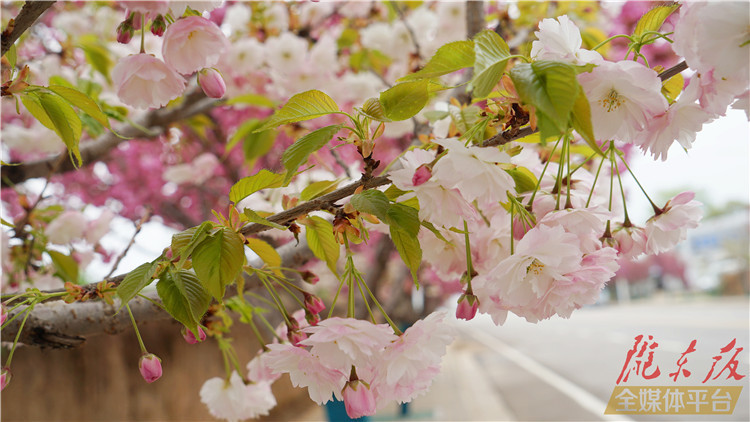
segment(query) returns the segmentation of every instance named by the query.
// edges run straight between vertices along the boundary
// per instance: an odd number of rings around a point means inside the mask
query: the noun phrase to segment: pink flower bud
[[[515,240],[521,240],[524,236],[532,227],[529,223],[522,220],[516,217],[513,222],[513,236]]]
[[[352,381],[348,381],[342,392],[343,397],[347,414],[350,418],[355,419],[365,416],[374,415],[376,411],[376,405],[374,395],[367,384],[359,379]]]
[[[147,383],[151,383],[159,379],[162,375],[162,371],[161,362],[160,358],[153,354],[146,354],[141,357],[139,363],[139,369],[142,376]]]
[[[199,326],[198,328],[199,336],[200,337],[196,338],[193,332],[185,327],[182,328],[182,333],[183,337],[188,344],[195,344],[204,341],[207,337],[205,331]]]
[[[317,325],[320,321],[320,317],[318,314],[314,314],[307,310],[306,310],[305,314],[305,318],[309,325],[313,326]]]
[[[11,379],[12,375],[9,369],[10,368],[3,368],[0,372],[0,391],[4,390],[4,389],[9,383]]]
[[[292,345],[296,346],[300,346],[299,343],[307,338],[307,334],[301,331],[297,330],[291,330],[287,332],[287,337],[292,344]]]
[[[424,183],[430,179],[432,175],[430,167],[425,164],[421,164],[416,170],[413,176],[412,181],[413,186],[418,186]]]
[[[150,29],[153,35],[160,37],[163,35],[166,29],[166,21],[162,15],[158,15],[153,21]]]
[[[458,300],[458,305],[456,309],[456,318],[460,319],[469,320],[473,319],[477,312],[479,304],[479,300],[475,295],[471,294],[462,294]]]
[[[304,271],[300,274],[303,280],[304,281],[313,285],[314,285],[320,280],[318,276],[310,271]]]
[[[326,309],[325,305],[322,300],[318,297],[309,293],[305,292],[304,295],[304,300],[305,308],[309,311],[314,314],[318,314],[325,309]]]
[[[212,68],[208,68],[201,70],[198,74],[198,82],[206,95],[211,98],[221,98],[225,95],[226,89],[225,83],[220,73],[216,70]]]
[[[128,21],[123,21],[117,28],[117,36],[116,38],[118,43],[127,44],[130,42],[134,34],[134,31],[132,25],[127,25]]]

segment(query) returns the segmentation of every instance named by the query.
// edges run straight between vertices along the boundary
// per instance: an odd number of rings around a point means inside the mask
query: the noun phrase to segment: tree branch
[[[157,134],[161,134],[169,124],[198,114],[205,113],[220,103],[216,100],[206,97],[199,89],[185,96],[183,103],[175,108],[153,110],[144,114],[132,124],[120,127],[116,131],[123,137],[118,137],[113,131],[109,131],[93,141],[81,145],[80,150],[84,165],[89,165],[101,159],[121,142],[129,140],[122,138],[154,137],[153,127],[159,129]],[[60,173],[75,170],[73,163],[69,158],[67,150],[60,154],[43,159],[19,164],[14,166],[3,166],[1,171],[2,187],[7,187],[13,184],[17,184],[29,179],[39,177],[47,177],[53,173]]]
[[[10,21],[8,25],[2,34],[1,47],[1,52],[0,56],[4,56],[15,42],[43,13],[55,3],[55,1],[26,1],[24,5],[16,18]]]
[[[126,312],[117,312],[118,306],[109,305],[101,300],[67,304],[61,301],[51,301],[36,305],[26,322],[18,342],[28,345],[41,347],[62,348],[77,347],[84,343],[86,337],[101,334],[115,334],[131,328],[131,322]],[[138,323],[166,320],[172,318],[168,313],[144,298],[137,297],[128,303]],[[279,253],[282,258],[282,267],[299,267],[314,257],[303,238],[300,243],[292,242],[279,248]],[[13,341],[18,332],[22,316],[15,319],[2,329],[2,342]],[[246,280],[246,289],[262,285],[255,275]],[[260,267],[264,264],[262,260],[256,259],[249,262],[252,267]],[[27,308],[21,307],[9,315],[9,319]],[[154,291],[146,295],[158,301],[158,297]],[[116,277],[122,279],[125,275]]]

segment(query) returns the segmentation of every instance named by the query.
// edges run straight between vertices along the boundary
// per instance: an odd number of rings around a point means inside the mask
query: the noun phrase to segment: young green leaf
[[[418,276],[418,271],[422,258],[422,251],[418,240],[416,236],[413,236],[396,226],[392,225],[390,228],[390,236],[397,250],[403,261],[409,269],[413,277],[414,282],[417,287],[419,287]]]
[[[389,119],[395,121],[406,120],[417,114],[427,103],[429,99],[428,80],[420,80],[418,81],[400,83],[380,93],[379,101],[385,112],[385,116]]]
[[[71,104],[90,116],[102,125],[110,129],[110,125],[107,116],[103,113],[98,105],[88,96],[82,92],[75,89],[59,85],[49,85],[49,90],[60,96]]]
[[[79,47],[83,50],[87,60],[91,65],[93,69],[103,75],[110,84],[112,83],[110,75],[113,62],[108,49],[99,38],[93,35],[85,35],[79,38]]]
[[[517,168],[506,170],[511,176],[515,182],[515,188],[516,192],[521,193],[529,192],[533,190],[536,186],[538,180],[534,174],[525,167],[517,167]]]
[[[272,129],[284,124],[307,120],[335,113],[340,113],[339,107],[331,97],[324,93],[318,90],[310,90],[292,96],[286,104],[281,109],[277,110],[266,123],[254,131],[259,132],[265,130]]]
[[[153,280],[154,273],[157,265],[155,261],[149,263],[145,263],[137,267],[128,273],[122,282],[118,285],[116,293],[121,298],[121,305],[120,309],[138,294],[142,289],[150,284]]]
[[[571,112],[581,89],[577,81],[575,68],[566,63],[542,60],[529,64],[518,64],[510,71],[510,75],[522,101],[527,104],[535,106],[538,112],[546,116],[559,132],[563,132],[567,130]]]
[[[509,48],[504,40],[495,32],[491,30],[484,30],[475,36],[474,41],[474,48],[475,56],[473,77],[470,84],[473,88],[472,96],[476,98],[480,98],[488,96],[493,88],[500,80],[507,65],[510,55]]]
[[[363,105],[361,109],[361,113],[373,120],[384,122],[390,122],[391,120],[386,117],[384,109],[378,98],[373,97],[366,100]]]
[[[303,190],[300,194],[300,199],[303,201],[308,201],[317,197],[328,193],[333,191],[340,184],[341,180],[335,180],[331,181],[325,180],[323,181],[313,182],[305,188]]]
[[[254,175],[243,178],[236,183],[230,188],[229,199],[236,204],[253,193],[266,188],[274,188],[282,186],[284,181],[284,175],[273,173],[265,169],[262,169]]]
[[[47,250],[48,253],[57,271],[57,273],[63,280],[78,284],[79,269],[78,264],[71,256],[52,250]]]
[[[180,269],[191,255],[196,246],[200,244],[208,236],[208,232],[215,226],[210,222],[205,222],[198,226],[192,227],[181,232],[177,233],[172,236],[171,249],[173,258],[181,258],[176,266]]]
[[[451,73],[464,68],[470,67],[474,65],[474,42],[470,40],[462,40],[446,44],[440,47],[426,65],[419,71],[401,78],[397,81],[410,81],[420,79],[429,79]]]
[[[340,246],[333,233],[333,227],[331,223],[320,217],[316,216],[310,216],[305,224],[306,228],[306,238],[309,248],[318,259],[325,261],[329,269],[336,275],[338,275],[337,264],[340,254]]]
[[[351,205],[358,211],[374,215],[380,220],[385,222],[388,218],[387,213],[391,205],[389,200],[383,192],[373,189],[369,189],[352,196],[350,200]]]
[[[281,230],[286,230],[287,228],[279,224],[272,222],[267,219],[260,216],[256,212],[249,208],[245,208],[244,211],[245,216],[247,217],[249,222],[261,224]]]
[[[68,149],[71,159],[76,167],[82,166],[82,159],[79,149],[79,143],[82,131],[82,123],[72,107],[64,100],[60,97],[51,93],[39,92],[36,94],[40,104],[53,126],[53,130],[58,134]]]
[[[172,274],[167,271],[160,278],[157,284],[157,292],[167,312],[176,320],[184,325],[193,332],[197,332],[197,326],[198,322],[191,311],[190,304],[188,299],[178,286]]]
[[[343,125],[331,125],[316,130],[301,137],[285,150],[282,156],[282,162],[287,171],[283,181],[284,186],[288,183],[302,164],[306,162],[309,156],[314,152],[326,145],[341,128]]]
[[[8,50],[5,57],[8,59],[9,65],[11,69],[15,67],[17,62],[17,50],[15,44],[12,44]]]
[[[192,251],[192,263],[195,272],[205,289],[220,302],[223,298],[226,286],[234,282],[239,275],[245,262],[243,242],[237,233],[226,227],[221,227],[212,232]]]
[[[236,104],[257,106],[273,108],[277,104],[272,100],[262,95],[250,93],[234,97],[226,101],[226,105],[236,105]]]
[[[680,7],[679,3],[666,6],[658,6],[651,9],[640,18],[634,30],[633,35],[639,37],[645,33],[651,31],[658,31],[669,16]]]
[[[282,265],[282,261],[281,257],[275,249],[271,245],[264,241],[256,238],[247,238],[246,241],[247,246],[256,254],[260,257],[267,266],[270,267],[273,272],[279,276],[283,277],[283,274],[280,269]]]
[[[401,230],[405,232],[409,235],[416,238],[420,228],[420,220],[418,216],[418,212],[416,209],[400,203],[396,203],[391,205],[387,211],[387,218],[384,220],[391,226],[396,226]]]
[[[196,275],[192,272],[184,270],[180,270],[169,273],[177,288],[185,299],[192,317],[194,321],[199,322],[208,309],[211,300],[211,296],[203,287]]]

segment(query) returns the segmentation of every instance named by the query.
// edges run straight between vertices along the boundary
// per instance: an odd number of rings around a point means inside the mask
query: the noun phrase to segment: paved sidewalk
[[[396,404],[388,406],[369,419],[373,422],[380,421],[510,421],[515,420],[502,398],[495,390],[476,356],[488,350],[486,346],[461,335],[449,348],[442,362],[442,373],[436,377],[430,390],[424,395],[416,398],[409,404],[409,414],[400,416],[400,406]],[[297,421],[327,421],[327,416],[324,407],[314,406],[308,411],[298,416]]]

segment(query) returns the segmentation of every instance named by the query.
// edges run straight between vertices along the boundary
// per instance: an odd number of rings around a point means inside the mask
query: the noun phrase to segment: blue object
[[[330,422],[344,422],[355,421],[366,422],[370,421],[369,417],[365,416],[356,419],[352,419],[347,415],[345,405],[343,401],[339,401],[335,399],[326,403],[325,406],[327,415]]]

